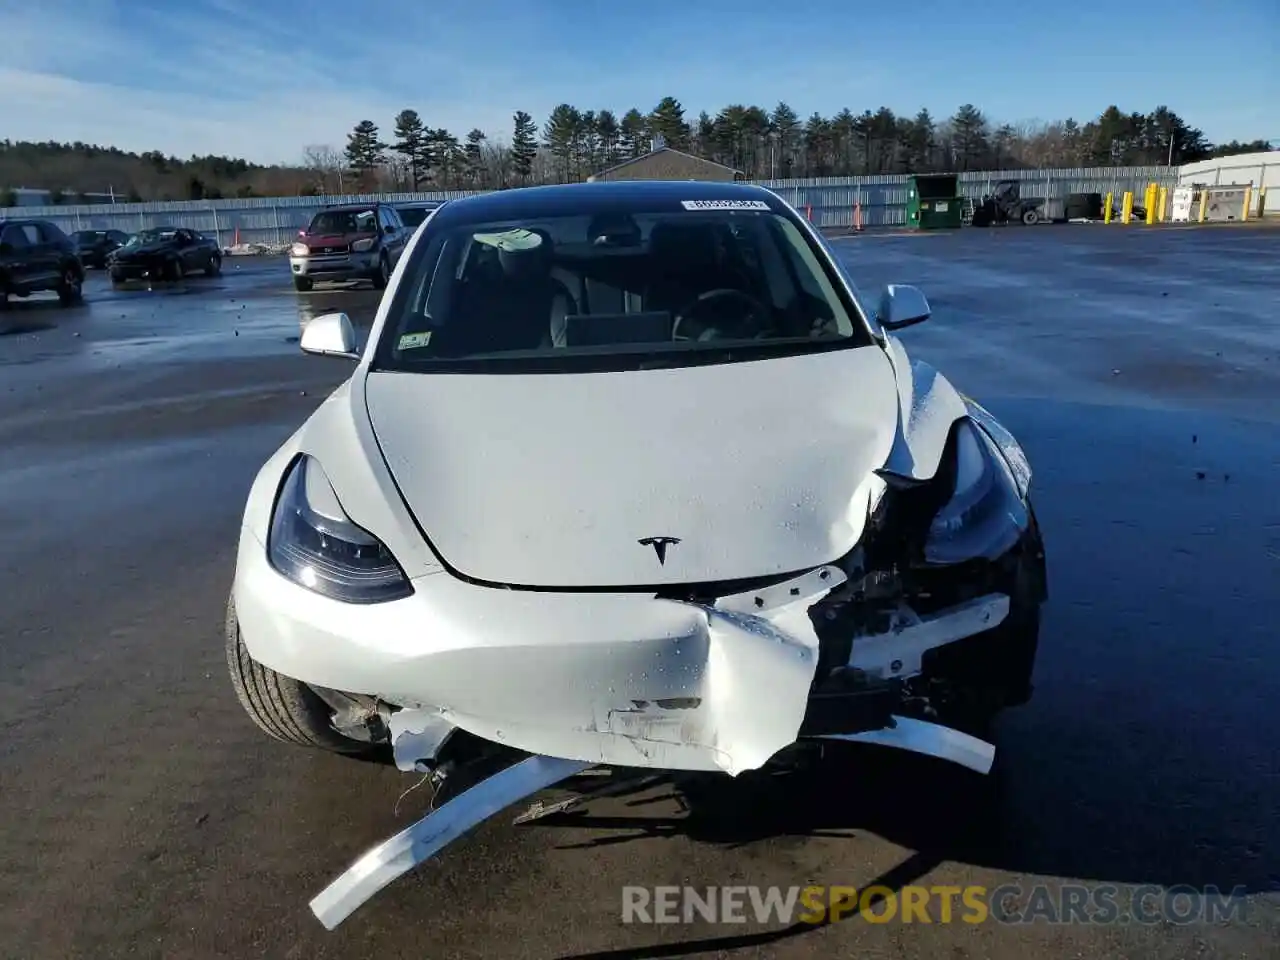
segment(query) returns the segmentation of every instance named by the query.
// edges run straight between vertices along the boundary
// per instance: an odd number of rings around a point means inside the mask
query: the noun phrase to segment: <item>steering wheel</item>
[[[740,331],[744,334],[743,339],[763,337],[770,332],[768,324],[771,311],[763,302],[742,290],[731,288],[716,288],[702,293],[675,312],[672,329],[672,341],[691,341],[705,339],[709,333],[719,333],[719,329],[708,324],[699,324],[693,320],[693,315],[702,311],[709,304],[721,301],[735,300],[748,306],[748,313],[742,318]],[[689,326],[688,320],[701,327],[691,335],[681,333],[682,324]]]

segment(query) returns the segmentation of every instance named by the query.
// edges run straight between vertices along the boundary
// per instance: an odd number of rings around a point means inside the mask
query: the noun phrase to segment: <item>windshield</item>
[[[362,233],[375,233],[377,230],[375,213],[373,209],[365,210],[338,210],[322,211],[314,216],[307,231],[308,235],[314,236]]]
[[[375,355],[378,368],[426,372],[564,372],[729,362],[867,344],[871,335],[820,259],[820,253],[793,220],[759,202],[759,207],[729,210],[636,211],[457,225],[456,219],[433,221],[407,268]]]
[[[402,207],[398,209],[402,222],[408,227],[418,227],[436,207]]]
[[[176,237],[177,231],[173,228],[159,228],[140,231],[129,238],[128,245],[132,246],[171,241]]]

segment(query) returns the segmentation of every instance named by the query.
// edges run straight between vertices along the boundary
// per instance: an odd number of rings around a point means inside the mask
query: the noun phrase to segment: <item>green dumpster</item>
[[[908,193],[906,212],[906,226],[911,229],[923,230],[957,228],[962,227],[962,200],[958,192],[958,176],[950,174],[910,176],[907,183]]]

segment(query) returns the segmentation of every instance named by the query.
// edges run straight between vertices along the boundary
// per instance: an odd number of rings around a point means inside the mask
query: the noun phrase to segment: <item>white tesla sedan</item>
[[[350,753],[389,749],[401,769],[443,774],[486,762],[495,772],[367,855],[313,901],[312,909],[330,929],[384,884],[497,810],[592,767],[737,773],[762,767],[822,738],[892,745],[988,771],[995,749],[980,736],[990,716],[1029,697],[1045,578],[1043,546],[1028,496],[1030,469],[1019,445],[994,418],[925,363],[911,360],[893,331],[929,318],[927,299],[912,286],[888,286],[873,304],[864,300],[828,242],[775,193],[738,183],[628,182],[516,189],[446,203],[427,218],[396,267],[363,350],[345,314],[316,317],[301,337],[305,352],[349,358],[354,371],[260,470],[247,501],[227,622],[228,662],[241,704],[264,731],[282,740]]]

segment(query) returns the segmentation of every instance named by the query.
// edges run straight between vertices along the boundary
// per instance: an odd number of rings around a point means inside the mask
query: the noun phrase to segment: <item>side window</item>
[[[39,229],[44,241],[50,243],[63,243],[67,242],[67,237],[56,225],[50,222],[40,222]]]
[[[45,242],[37,225],[33,223],[21,225],[21,229],[28,244],[33,246],[41,244]]]
[[[17,249],[24,248],[29,245],[25,233],[20,225],[9,225],[0,235],[0,241],[8,244]]]

